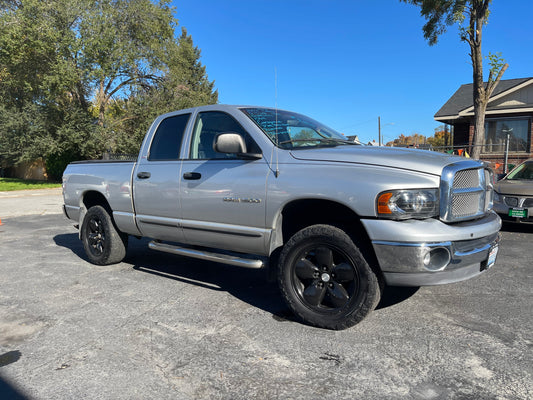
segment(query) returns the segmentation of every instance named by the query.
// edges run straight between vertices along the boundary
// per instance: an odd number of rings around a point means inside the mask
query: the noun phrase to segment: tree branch
[[[506,70],[509,66],[508,63],[505,63],[500,70],[495,80],[493,81],[488,80],[487,87],[486,91],[489,99],[495,88],[501,79],[501,78]],[[491,73],[492,75],[492,70]]]
[[[133,77],[130,78],[124,81],[123,81],[119,84],[110,92],[106,95],[107,100],[106,101],[110,98],[122,88],[130,83],[137,81],[141,81],[146,79],[155,81],[157,78],[155,75],[151,74],[147,74],[145,75],[140,75]]]

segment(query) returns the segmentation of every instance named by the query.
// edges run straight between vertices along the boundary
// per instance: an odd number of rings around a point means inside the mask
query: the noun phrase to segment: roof
[[[456,116],[462,111],[473,106],[473,84],[463,84],[440,109],[433,117],[437,120],[445,117]],[[502,93],[510,90],[532,79],[530,76],[529,78],[521,78],[517,79],[501,80],[496,87],[491,97],[492,98]]]

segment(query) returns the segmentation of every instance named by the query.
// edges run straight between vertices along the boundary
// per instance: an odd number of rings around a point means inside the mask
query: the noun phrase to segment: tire
[[[114,223],[109,214],[102,206],[92,206],[87,212],[84,218],[81,228],[81,237],[86,254],[91,263],[98,265],[108,265],[121,262],[125,258],[128,239],[127,235],[122,233],[115,227]]]
[[[299,231],[287,242],[280,256],[278,275],[278,280],[282,296],[293,313],[305,323],[318,327],[338,330],[350,327],[360,322],[378,305],[381,295],[379,281],[358,248],[344,231],[329,225],[313,225]]]

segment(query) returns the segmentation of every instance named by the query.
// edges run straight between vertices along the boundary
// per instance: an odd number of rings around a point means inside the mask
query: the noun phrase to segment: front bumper
[[[500,237],[499,233],[487,237],[471,241],[435,243],[413,243],[375,242],[374,247],[377,257],[382,269],[386,283],[392,286],[422,286],[446,284],[466,280],[479,275],[494,264]]]
[[[364,225],[370,228],[369,233],[376,256],[387,284],[393,286],[417,286],[438,285],[461,281],[474,277],[482,273],[494,264],[500,239],[499,230],[501,226],[501,220],[494,212],[481,219],[457,224],[445,224],[437,220],[427,221],[413,221],[409,222],[387,221],[383,226],[378,220]]]

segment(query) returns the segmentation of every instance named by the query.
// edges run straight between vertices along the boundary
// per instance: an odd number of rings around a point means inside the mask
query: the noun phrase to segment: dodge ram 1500
[[[69,164],[63,175],[64,209],[66,216],[79,224],[80,237],[90,262],[101,265],[120,262],[125,257],[129,236],[151,238],[150,249],[250,268],[271,268],[277,277],[284,300],[297,317],[308,324],[333,329],[342,329],[356,324],[375,308],[386,285],[415,286],[444,284],[468,279],[484,272],[495,263],[499,240],[500,218],[492,209],[493,193],[491,171],[478,161],[422,150],[364,146],[349,141],[342,135],[305,115],[277,109],[247,106],[213,105],[177,111],[158,117],[148,130],[136,162],[81,161]]]

